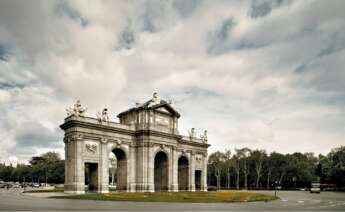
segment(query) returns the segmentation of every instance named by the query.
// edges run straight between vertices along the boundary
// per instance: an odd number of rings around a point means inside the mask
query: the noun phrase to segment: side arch
[[[111,152],[115,155],[117,163],[116,168],[116,190],[121,191],[125,191],[127,190],[128,178],[128,156],[123,148],[119,147],[113,147],[111,150]]]
[[[178,187],[179,191],[186,191],[188,190],[189,180],[189,168],[190,164],[188,159],[186,156],[182,155],[178,158]]]
[[[155,154],[154,159],[154,187],[155,191],[168,191],[169,183],[169,159],[167,153],[163,151],[159,151]]]

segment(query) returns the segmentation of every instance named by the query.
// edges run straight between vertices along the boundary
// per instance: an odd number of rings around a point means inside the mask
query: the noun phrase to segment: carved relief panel
[[[200,154],[196,154],[195,157],[195,165],[196,169],[200,169],[200,171],[203,167],[203,156]]]
[[[97,155],[99,151],[99,146],[98,142],[90,141],[85,141],[84,144],[84,154],[91,155]]]

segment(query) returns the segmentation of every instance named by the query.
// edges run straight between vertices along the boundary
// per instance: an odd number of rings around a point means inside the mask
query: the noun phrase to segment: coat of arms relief
[[[86,151],[93,154],[97,152],[97,147],[99,146],[95,143],[86,143],[85,146]]]

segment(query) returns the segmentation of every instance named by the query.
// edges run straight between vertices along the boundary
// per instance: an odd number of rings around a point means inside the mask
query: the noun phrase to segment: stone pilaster
[[[171,186],[170,191],[174,192],[178,192],[178,155],[177,151],[175,147],[173,147],[172,150],[172,155],[171,153],[172,157],[172,182]]]
[[[69,153],[72,155],[69,155],[69,167],[67,175],[68,182],[66,182],[64,186],[65,188],[65,192],[68,193],[80,194],[85,193],[84,182],[85,182],[84,173],[84,164],[82,158],[82,146],[83,142],[81,138],[75,135],[70,139],[69,144]]]
[[[150,192],[154,192],[154,155],[154,145],[150,144],[149,146],[148,144],[148,152],[147,169],[148,176],[147,181],[147,191]]]
[[[99,185],[100,185],[98,189],[100,193],[109,193],[109,162],[107,146],[106,140],[102,140],[102,141],[100,144],[100,159],[99,168],[98,172],[100,177],[99,178]]]
[[[208,162],[207,157],[207,153],[204,153],[203,156],[203,168],[202,172],[201,187],[201,191],[207,191],[207,166]]]
[[[136,150],[134,145],[130,145],[129,150],[129,174],[130,178],[129,183],[130,181],[129,190],[131,192],[135,192],[136,190],[136,159],[135,154],[136,156]]]
[[[190,181],[189,187],[189,191],[194,192],[195,190],[195,155],[192,151],[190,154],[190,170],[189,174],[190,178],[189,183]]]

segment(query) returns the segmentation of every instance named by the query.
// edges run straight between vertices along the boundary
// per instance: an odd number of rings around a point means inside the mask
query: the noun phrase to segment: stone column
[[[172,159],[172,182],[171,186],[170,191],[174,192],[178,192],[178,157],[176,147],[172,147],[172,153],[171,151]]]
[[[194,192],[195,192],[195,159],[194,157],[195,155],[192,151],[190,154],[190,170],[189,174],[190,178],[189,183],[190,181],[189,186],[189,191]]]
[[[203,168],[202,172],[201,187],[201,191],[207,191],[207,166],[208,162],[207,157],[207,153],[204,153],[203,156]]]
[[[76,172],[76,178],[77,192],[75,193],[85,193],[85,165],[82,157],[83,153],[83,145],[84,143],[82,139],[78,139],[76,145],[77,145],[76,152],[76,165],[77,163]]]
[[[147,139],[142,139],[144,140],[140,140],[141,144],[137,149],[136,156],[136,165],[135,163],[136,170],[136,191],[141,192],[153,192],[154,190],[154,160],[152,155],[153,153],[153,145],[150,143],[146,143],[145,140]]]
[[[85,182],[84,169],[84,165],[82,157],[83,140],[79,137],[76,136],[78,135],[74,135],[69,139],[67,147],[66,145],[66,152],[68,152],[68,157],[65,161],[65,164],[67,167],[66,177],[67,181],[64,186],[65,193],[80,194],[85,193],[85,189],[84,186]]]
[[[154,145],[150,143],[148,146],[148,150],[147,165],[147,174],[148,172],[147,179],[147,191],[150,192],[154,192]]]
[[[100,177],[99,178],[99,183],[98,192],[103,193],[109,193],[109,160],[107,146],[107,142],[106,140],[102,140],[102,142],[100,142],[99,151],[100,157],[99,155],[100,160],[99,165],[99,170],[98,172]]]
[[[129,144],[129,159],[128,163],[129,167],[128,171],[130,172],[128,174],[130,177],[129,183],[130,181],[129,190],[131,192],[135,192],[136,190],[136,178],[135,180],[136,174],[136,160],[135,156],[136,154],[135,150],[135,146],[131,144],[130,146]]]
[[[66,190],[66,185],[69,185],[70,183],[70,173],[69,169],[71,165],[70,164],[70,157],[68,152],[70,143],[69,144],[69,140],[68,138],[64,138],[64,142],[65,148],[64,146],[65,154],[65,177],[64,186]]]
[[[167,147],[163,148],[170,154],[166,155],[168,156],[168,181],[167,179],[168,183],[168,187],[167,189],[170,193],[172,186],[173,168],[173,164],[172,149]]]
[[[137,162],[135,168],[136,166],[136,190],[137,192],[141,192],[144,191],[144,186],[145,182],[144,181],[146,176],[145,175],[145,171],[144,167],[145,161],[145,148],[143,143],[143,140],[140,140],[140,146],[137,147],[136,158]]]

